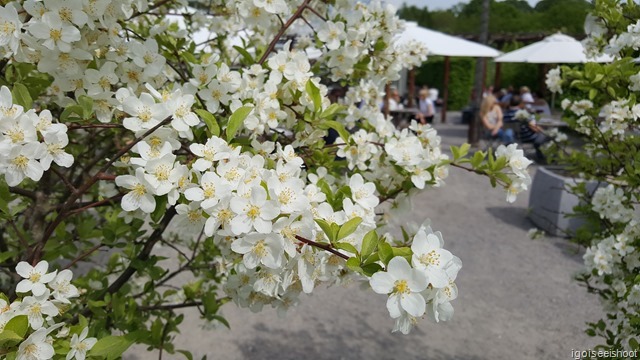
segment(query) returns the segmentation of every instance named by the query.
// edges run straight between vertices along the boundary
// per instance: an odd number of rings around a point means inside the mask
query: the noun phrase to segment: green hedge
[[[451,58],[450,65],[450,72],[448,105],[448,110],[459,110],[468,105],[473,88],[475,64],[475,59],[469,58]],[[440,97],[443,97],[444,81],[444,58],[432,56],[420,67],[416,70],[416,85],[418,88],[425,85],[439,90]]]

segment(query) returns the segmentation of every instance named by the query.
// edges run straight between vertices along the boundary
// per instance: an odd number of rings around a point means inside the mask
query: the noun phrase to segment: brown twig
[[[120,200],[124,195],[125,194],[118,194],[118,195],[105,199],[95,202],[90,203],[78,208],[69,211],[68,214],[69,216],[75,214],[82,212],[88,209],[101,206]]]
[[[308,5],[305,7],[314,14],[321,19],[326,22],[327,20],[327,18],[322,15],[316,10],[312,7]]]
[[[50,168],[52,172],[58,176],[69,190],[71,193],[75,193],[77,190],[65,175],[53,166],[50,167]]]
[[[139,307],[138,310],[142,311],[165,310],[171,310],[183,308],[203,305],[203,303],[199,301],[194,301],[192,302],[187,302],[180,304],[173,304],[161,305],[149,306]]]
[[[330,245],[318,243],[314,241],[304,238],[298,235],[295,235],[295,238],[300,241],[309,245],[322,249],[342,258],[346,260],[350,259],[349,258],[349,257],[339,252],[330,246]]]
[[[70,125],[68,126],[68,130],[86,129],[105,128],[124,128],[124,126],[120,124],[88,124],[82,125],[78,124],[76,125]]]
[[[70,268],[78,262],[89,256],[103,246],[103,244],[99,243],[71,261],[68,265],[63,268],[64,271],[64,269],[68,269]]]
[[[277,43],[288,28],[292,25],[294,21],[300,17],[305,8],[307,7],[311,0],[304,0],[304,2],[300,5],[296,11],[281,28],[269,45],[267,49],[258,62],[259,65],[262,65],[266,60],[269,55],[274,49]]]
[[[25,189],[14,187],[9,187],[9,192],[12,193],[23,196],[27,197],[33,200],[36,200],[36,194],[33,192]]]

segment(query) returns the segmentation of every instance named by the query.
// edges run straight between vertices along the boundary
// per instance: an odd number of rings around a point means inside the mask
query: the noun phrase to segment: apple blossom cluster
[[[531,178],[527,170],[532,161],[525,157],[522,149],[518,149],[516,144],[511,144],[507,146],[503,145],[498,146],[495,153],[496,157],[505,157],[510,171],[507,175],[511,179],[511,183],[506,190],[507,190],[507,201],[512,203],[516,200],[516,196],[520,193],[527,190],[531,182]]]
[[[607,321],[611,327],[616,330],[618,336],[623,339],[622,343],[625,348],[630,348],[628,340],[638,335],[627,314],[637,314],[640,310],[640,285],[623,281],[627,273],[636,273],[640,267],[640,255],[635,240],[640,238],[640,218],[636,209],[620,204],[625,199],[620,192],[611,185],[604,188],[599,188],[592,200],[593,208],[602,217],[617,225],[623,225],[622,230],[595,241],[592,246],[588,247],[583,257],[585,262],[586,271],[592,274],[590,280],[592,286],[611,288],[611,295],[607,298],[603,298],[602,302],[605,310],[609,315]]]
[[[6,183],[10,186],[17,186],[26,178],[36,181],[40,180],[44,172],[50,168],[52,163],[62,167],[70,167],[74,161],[73,156],[64,151],[69,142],[66,125],[55,122],[50,111],[44,110],[38,114],[32,109],[26,110],[21,106],[13,103],[11,91],[3,85],[0,89],[0,174],[4,175]]]
[[[633,218],[634,214],[633,209],[629,207],[629,200],[622,188],[617,188],[612,184],[607,185],[609,186],[598,188],[595,192],[591,202],[593,211],[597,212],[602,219],[606,219],[614,222],[627,223]]]
[[[395,16],[396,9],[390,5],[383,6],[378,2],[373,2],[367,6],[361,3],[354,7],[347,1],[342,0],[337,2],[336,6],[330,8],[329,19],[320,26],[317,33],[317,39],[329,50],[322,57],[331,72],[331,80],[335,81],[356,75],[359,69],[357,65],[366,64],[374,75],[370,80],[379,83],[385,79],[393,81],[399,79],[401,69],[417,66],[426,60],[427,50],[421,42],[413,41],[382,49],[378,44],[383,43],[391,44],[394,37],[403,26],[403,22]]]
[[[373,273],[355,272],[344,260],[359,259],[365,237],[384,223],[384,202],[409,193],[408,188],[423,189],[442,185],[448,174],[449,157],[442,151],[440,138],[433,127],[412,122],[408,129],[398,130],[380,110],[384,85],[398,78],[401,68],[415,66],[426,60],[426,49],[418,43],[392,44],[403,26],[393,7],[376,1],[366,4],[337,0],[330,6],[323,1],[295,0],[205,0],[212,15],[188,8],[186,1],[102,0],[12,1],[0,7],[0,54],[11,66],[29,64],[31,73],[47,79],[35,103],[38,111],[14,104],[9,88],[0,88],[0,170],[9,186],[19,185],[26,177],[37,182],[54,163],[64,169],[85,158],[65,152],[70,142],[65,122],[74,122],[71,143],[91,145],[71,152],[97,159],[66,173],[85,188],[66,182],[64,191],[50,191],[50,200],[60,193],[70,194],[46,228],[50,235],[64,228],[77,232],[82,218],[74,216],[90,209],[106,230],[105,209],[114,202],[127,233],[140,233],[140,226],[153,228],[170,207],[176,210],[171,224],[177,245],[197,246],[198,235],[214,242],[218,280],[205,282],[206,291],[222,290],[235,304],[257,311],[268,305],[284,311],[320,284],[334,284],[371,276],[370,286],[378,293],[389,294],[388,308],[397,330],[405,333],[425,314],[436,321],[451,319],[457,289],[454,282],[462,262],[443,247],[442,235],[424,224],[414,235],[410,255],[372,261]],[[50,273],[44,260],[33,267],[21,261],[16,270],[23,279],[15,290],[22,299],[0,309],[0,330],[16,316],[27,315],[32,332],[19,346],[18,359],[45,359],[53,357],[52,338],[69,338],[53,319],[75,305],[69,300],[79,296],[68,270]],[[497,148],[496,157],[504,157],[508,166],[508,202],[529,186],[528,161],[514,145]],[[96,341],[85,327],[72,335],[66,359],[83,359]],[[313,35],[302,35],[298,41],[277,41],[286,27],[283,20],[304,12],[305,19],[295,19],[293,27],[310,25]],[[344,99],[332,105],[318,73],[350,86]],[[216,33],[197,45],[190,37],[198,28]],[[329,127],[339,133],[336,143],[324,143]],[[321,54],[313,64],[308,53],[315,42]],[[145,276],[137,267],[129,280],[133,285]],[[133,245],[110,238],[99,246]],[[96,165],[108,160],[107,173],[94,172]],[[100,176],[102,188],[95,192],[92,186]],[[46,234],[37,246],[49,245]]]
[[[562,94],[562,80],[560,67],[555,67],[557,68],[552,69],[546,74],[546,78],[545,83],[549,91],[556,93]]]
[[[458,291],[454,282],[462,265],[461,260],[442,247],[444,243],[440,232],[433,232],[430,226],[423,224],[415,235],[411,246],[412,254],[410,261],[401,256],[393,257],[389,262],[386,271],[377,272],[371,276],[369,282],[374,292],[389,295],[387,302],[387,308],[391,316],[395,321],[394,332],[399,331],[406,335],[416,323],[416,319],[426,314],[435,322],[450,320],[453,315],[453,307],[449,303],[457,297]]]
[[[580,184],[571,190],[580,197],[589,201],[574,209],[578,215],[586,215],[587,223],[575,238],[587,248],[584,257],[585,270],[578,278],[591,292],[599,295],[606,317],[596,323],[590,323],[587,333],[592,336],[602,336],[607,348],[639,349],[640,332],[637,323],[637,317],[640,310],[640,280],[637,276],[640,266],[640,254],[638,250],[640,235],[640,218],[637,163],[638,121],[640,117],[640,106],[637,102],[637,93],[640,89],[640,77],[636,65],[640,43],[639,9],[636,3],[613,0],[599,0],[594,2],[594,11],[585,19],[585,31],[588,36],[583,42],[589,55],[594,56],[604,53],[613,56],[613,62],[606,64],[589,63],[582,67],[563,66],[561,72],[549,75],[548,79],[566,87],[564,93],[569,95],[561,102],[568,125],[582,135],[583,143],[579,150],[568,148],[556,154],[558,159],[579,173],[580,177],[598,183],[598,188],[593,192]]]
[[[321,167],[314,173],[302,171],[303,161],[290,145],[254,144],[258,148],[262,148],[267,157],[242,150],[213,135],[205,144],[192,143],[189,148],[196,158],[191,167],[179,164],[172,153],[171,136],[177,137],[175,129],[165,129],[162,133],[151,135],[148,141],[142,141],[132,150],[141,157],[131,157],[126,165],[132,175],[120,175],[115,180],[117,185],[129,190],[121,200],[122,208],[127,211],[152,212],[156,206],[156,196],[168,195],[170,205],[178,203],[175,224],[182,230],[178,233],[184,238],[195,237],[202,228],[206,237],[213,237],[229,267],[224,270],[228,279],[224,288],[228,295],[239,305],[257,311],[269,304],[283,311],[297,302],[300,293],[310,293],[318,283],[343,281],[345,264],[338,256],[304,243],[297,236],[317,242],[326,242],[322,228],[316,223],[316,219],[340,225],[358,218],[361,222],[355,231],[341,241],[360,251],[364,235],[376,227],[375,210],[379,203],[374,183],[366,181],[357,173],[342,180],[332,177]],[[428,299],[436,302],[433,309],[438,320],[438,311],[447,313],[453,310],[447,302],[454,298],[448,279],[454,279],[458,269],[450,269],[450,277],[444,277],[444,271],[427,269],[436,286]],[[319,188],[326,187],[329,194],[338,192],[343,183],[351,195],[342,201],[341,210],[336,211],[327,201],[327,195]],[[451,254],[439,245],[437,250],[451,258]],[[415,251],[429,252],[418,247]]]
[[[640,116],[640,104],[636,104],[630,107],[629,101],[625,99],[626,100],[613,101],[603,106],[602,111],[604,117],[604,121],[599,126],[600,131],[604,133],[610,132],[613,136],[617,136],[621,138],[625,136],[625,133],[629,126],[631,121],[639,120]]]
[[[17,285],[15,291],[19,297],[12,302],[8,302],[6,297],[0,297],[0,334],[5,330],[15,330],[12,324],[19,322],[23,317],[28,325],[28,329],[24,335],[13,334],[24,338],[16,345],[17,349],[17,359],[26,360],[48,360],[53,358],[56,353],[66,355],[66,360],[76,359],[85,360],[88,351],[98,342],[96,338],[88,337],[88,327],[84,327],[79,333],[70,334],[70,328],[66,326],[64,322],[56,322],[56,318],[68,309],[72,299],[79,296],[78,290],[71,282],[73,275],[70,270],[48,272],[49,264],[45,261],[41,261],[34,266],[22,261],[16,267],[16,272],[22,279]],[[54,346],[64,342],[64,346]]]

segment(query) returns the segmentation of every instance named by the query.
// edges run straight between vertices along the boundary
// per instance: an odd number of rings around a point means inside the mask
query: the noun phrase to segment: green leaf
[[[64,122],[67,121],[77,121],[82,119],[80,118],[75,118],[71,119],[71,115],[74,114],[79,115],[77,116],[82,116],[83,112],[82,106],[78,105],[72,105],[67,107],[66,107],[63,111],[60,116],[60,120]]]
[[[219,315],[214,315],[212,318],[217,321],[221,323],[226,327],[229,329],[230,329],[230,325],[228,321],[223,317]]]
[[[337,131],[340,137],[347,143],[347,142],[349,138],[350,137],[348,132],[345,128],[344,125],[336,121],[327,121],[323,123],[323,124],[328,127],[332,128]]]
[[[376,263],[370,263],[372,264],[367,264],[362,266],[361,268],[363,271],[365,275],[370,276],[377,272],[382,270],[382,266]]]
[[[190,351],[184,350],[177,350],[177,352],[182,354],[183,355],[184,355],[187,360],[193,360],[193,356]]]
[[[335,223],[331,223],[331,232],[332,242],[336,241],[339,239],[337,238],[340,228],[340,226],[339,225]]]
[[[15,83],[12,90],[13,100],[14,104],[22,105],[26,110],[32,108],[33,101],[27,87],[20,83]]]
[[[377,233],[375,229],[368,232],[363,239],[361,251],[361,255],[363,259],[368,259],[371,254],[375,251],[377,247],[378,239]]]
[[[396,256],[411,257],[413,253],[412,252],[411,248],[407,247],[393,247],[392,250],[393,256],[396,257]]]
[[[24,339],[20,336],[14,332],[10,330],[5,329],[4,331],[0,332],[0,348],[4,349],[9,348],[15,345],[16,345]]]
[[[331,224],[324,220],[320,219],[316,219],[315,221],[322,229],[326,235],[330,242],[336,241],[335,240],[335,239],[332,234],[333,234]]]
[[[246,118],[253,109],[253,107],[248,106],[244,106],[239,108],[230,116],[228,124],[226,129],[226,133],[227,141],[231,141],[235,137],[236,133]]]
[[[14,257],[14,256],[18,255],[19,252],[17,251],[8,251],[4,252],[0,252],[0,263],[2,263],[9,259]]]
[[[202,109],[196,109],[195,111],[200,117],[207,126],[208,132],[208,137],[215,136],[220,136],[220,128],[213,114],[212,114],[206,110]]]
[[[354,246],[349,243],[345,242],[339,242],[334,245],[337,249],[341,249],[353,254],[358,255],[358,251],[357,250]]]
[[[590,100],[596,99],[595,98],[597,95],[597,91],[598,93],[597,89],[592,89],[590,90],[588,95]]]
[[[93,111],[93,99],[87,96],[81,96],[78,98],[78,102],[82,109],[82,118],[86,120],[90,118]]]
[[[461,145],[460,150],[460,156],[463,157],[467,155],[470,149],[470,145],[469,143],[465,143]]]
[[[255,63],[255,61],[254,59],[247,50],[239,46],[233,46],[234,49],[242,56],[244,61],[245,61],[246,65],[251,65]]]
[[[168,198],[167,194],[162,196],[158,196],[154,199],[156,199],[156,206],[154,210],[151,214],[151,218],[154,222],[158,223],[163,217],[166,212],[167,208]]]
[[[25,336],[29,327],[27,315],[21,315],[13,317],[5,326],[3,330],[8,330],[12,331],[16,334],[21,337]]]
[[[471,160],[471,164],[473,168],[477,168],[482,162],[484,159],[484,153],[480,151],[476,151],[478,152],[475,152]]]
[[[333,104],[332,104],[328,107],[320,114],[320,118],[323,119],[328,119],[332,117],[337,113],[343,110],[344,106],[335,103]]]
[[[129,336],[107,336],[97,341],[97,342],[91,349],[88,354],[90,356],[94,356],[106,358],[108,360],[114,360],[118,358],[134,343],[135,337]]]
[[[360,217],[356,217],[352,219],[343,224],[338,231],[336,240],[340,240],[350,235],[356,231],[358,226],[361,224],[362,220]]]
[[[347,268],[351,269],[353,271],[360,273],[362,273],[362,269],[360,266],[360,260],[356,257],[351,257],[353,258],[349,258],[346,263]]]
[[[364,265],[368,265],[369,264],[374,263],[380,260],[378,251],[373,253],[373,254],[366,259],[363,263]]]
[[[459,147],[455,146],[451,146],[450,149],[452,153],[454,162],[460,158],[460,154]]]
[[[322,99],[318,87],[310,80],[309,79],[306,85],[306,91],[310,98],[312,99],[314,106],[316,112],[319,112],[321,108],[322,104]]]
[[[386,266],[393,257],[393,251],[392,246],[385,242],[383,242],[378,245],[378,254],[380,259],[383,263]]]

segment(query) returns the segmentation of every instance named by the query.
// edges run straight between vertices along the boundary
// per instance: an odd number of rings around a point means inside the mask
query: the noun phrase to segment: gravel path
[[[463,267],[458,276],[459,298],[453,302],[455,313],[452,322],[435,324],[423,319],[410,335],[391,334],[392,322],[385,307],[386,297],[357,289],[337,287],[316,290],[313,296],[303,298],[302,304],[280,319],[271,308],[257,314],[236,308],[233,304],[225,305],[222,311],[231,324],[231,329],[202,329],[197,314],[188,311],[182,333],[176,343],[177,347],[191,349],[198,360],[205,354],[210,359],[436,359],[523,359],[570,359],[571,349],[589,349],[596,343],[584,333],[585,322],[599,319],[601,311],[595,296],[589,295],[571,279],[582,263],[580,250],[563,238],[528,239],[526,233],[533,226],[527,218],[528,193],[520,196],[514,204],[507,204],[501,190],[492,189],[485,178],[452,169],[446,187],[424,192],[415,199],[415,222],[430,217],[434,229],[442,231],[447,248],[462,259]],[[459,144],[466,139],[466,125],[437,125],[445,144]],[[147,353],[141,348],[134,348],[126,359],[154,359],[158,354]]]

